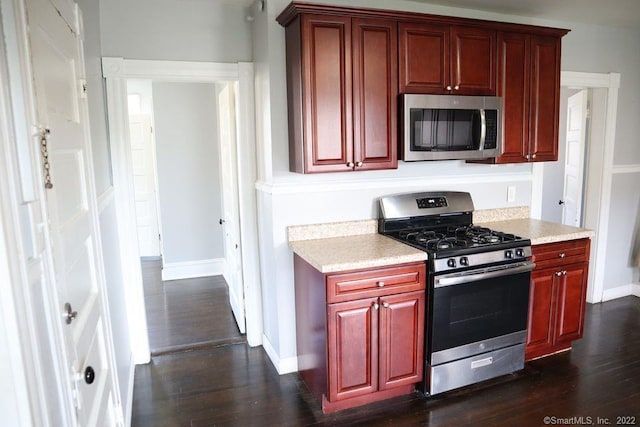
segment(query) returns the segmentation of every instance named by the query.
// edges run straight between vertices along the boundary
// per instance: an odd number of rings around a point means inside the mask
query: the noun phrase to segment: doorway
[[[224,64],[125,60],[121,58],[103,58],[103,73],[106,78],[109,122],[114,168],[114,178],[118,208],[122,255],[132,287],[129,311],[133,342],[135,363],[148,363],[150,353],[148,341],[142,345],[139,339],[147,336],[147,319],[139,314],[144,312],[144,296],[135,221],[135,197],[133,189],[130,145],[127,118],[127,100],[126,85],[127,79],[147,79],[155,83],[187,83],[210,84],[216,88],[214,102],[220,104],[221,87],[236,87],[236,92],[232,91],[235,122],[228,126],[235,136],[226,140],[234,144],[228,148],[233,155],[231,176],[235,182],[233,195],[237,201],[236,216],[228,220],[222,216],[218,219],[210,216],[209,220],[226,229],[226,224],[237,220],[236,230],[229,231],[237,237],[231,240],[240,262],[240,284],[230,284],[229,288],[239,289],[243,299],[239,319],[246,320],[246,340],[252,346],[261,345],[262,329],[255,195],[256,164],[253,110],[253,64]],[[191,268],[191,277],[197,276],[198,268],[206,269],[207,265],[181,265],[177,260],[171,279]],[[162,183],[159,178],[159,204],[163,204]],[[160,208],[161,228],[165,228],[166,219]],[[163,258],[167,256],[167,243],[162,241]],[[222,270],[227,279],[232,276],[225,265]]]
[[[586,94],[589,107],[588,124],[584,112],[577,115],[584,123],[585,137],[585,148],[575,150],[569,156],[584,155],[584,161],[569,161],[570,164],[581,165],[583,169],[578,176],[583,179],[582,190],[573,190],[577,197],[576,206],[581,206],[581,213],[577,215],[579,226],[596,231],[592,239],[587,294],[587,302],[592,303],[602,302],[605,276],[604,265],[606,253],[611,196],[613,159],[618,90],[620,86],[620,75],[616,73],[601,74],[563,71],[561,75],[561,86],[566,104],[561,109],[565,124],[560,126],[559,162],[533,163],[533,176],[531,217],[556,222],[562,222],[563,208],[565,193],[565,183],[566,156],[567,110],[570,97],[579,93]],[[569,173],[573,176],[577,176],[575,171]]]
[[[244,298],[242,286],[242,261],[239,255],[238,189],[235,169],[236,118],[234,82],[215,83],[154,81],[150,79],[127,79],[129,129],[138,242],[142,266],[144,295],[151,353],[156,354],[238,340],[245,331]]]

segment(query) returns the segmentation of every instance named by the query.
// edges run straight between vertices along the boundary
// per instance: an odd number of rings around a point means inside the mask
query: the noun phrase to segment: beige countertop
[[[412,247],[376,233],[306,240],[289,241],[289,246],[294,252],[319,271],[325,273],[376,267],[423,261],[427,259],[427,253]]]
[[[427,253],[377,233],[377,220],[358,221],[294,226],[288,227],[288,236],[289,246],[294,252],[319,271],[325,273],[377,267],[427,260]],[[523,217],[528,214],[528,208],[511,208],[494,210],[479,211],[477,216],[480,221],[474,221],[475,225],[488,227],[492,229],[530,238],[533,245],[593,237],[595,233],[591,230]]]
[[[489,227],[495,230],[530,238],[533,245],[557,242],[585,238],[590,238],[595,235],[594,231],[586,229],[574,227],[556,223],[527,218],[475,223],[474,225]]]

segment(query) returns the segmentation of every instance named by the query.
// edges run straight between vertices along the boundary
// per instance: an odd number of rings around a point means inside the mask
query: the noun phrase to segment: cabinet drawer
[[[536,264],[536,269],[553,267],[581,262],[588,262],[589,258],[590,239],[580,239],[576,240],[532,246],[532,259]]]
[[[363,298],[374,297],[425,289],[426,277],[426,263],[415,263],[405,265],[375,269],[370,269],[345,273],[327,275],[327,302],[330,303],[346,301]]]

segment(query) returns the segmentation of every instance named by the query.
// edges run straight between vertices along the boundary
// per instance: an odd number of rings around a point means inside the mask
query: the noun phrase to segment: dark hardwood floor
[[[142,266],[144,293],[150,346],[152,355],[210,347],[223,344],[242,343],[246,342],[245,337],[241,335],[233,318],[229,302],[227,283],[222,276],[207,277],[163,282],[161,278],[161,260],[142,260]]]
[[[640,298],[627,297],[597,305],[588,305],[584,338],[576,342],[571,351],[529,362],[523,372],[495,380],[490,384],[478,385],[429,399],[413,394],[327,415],[322,414],[319,406],[295,373],[279,376],[261,347],[253,348],[240,344],[153,357],[151,364],[136,367],[132,425],[137,426],[242,426],[369,425],[402,426],[436,425],[449,426],[542,426],[546,424],[585,424],[589,421],[598,426],[598,416],[613,425],[618,421],[631,421],[640,426]],[[557,417],[551,419],[545,424],[545,417]]]

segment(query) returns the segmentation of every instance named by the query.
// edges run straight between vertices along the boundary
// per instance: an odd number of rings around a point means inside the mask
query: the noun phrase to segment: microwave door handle
[[[484,150],[484,146],[486,137],[486,117],[485,110],[480,108],[479,113],[480,111],[481,127],[481,133],[480,138],[479,149],[480,151]]]

